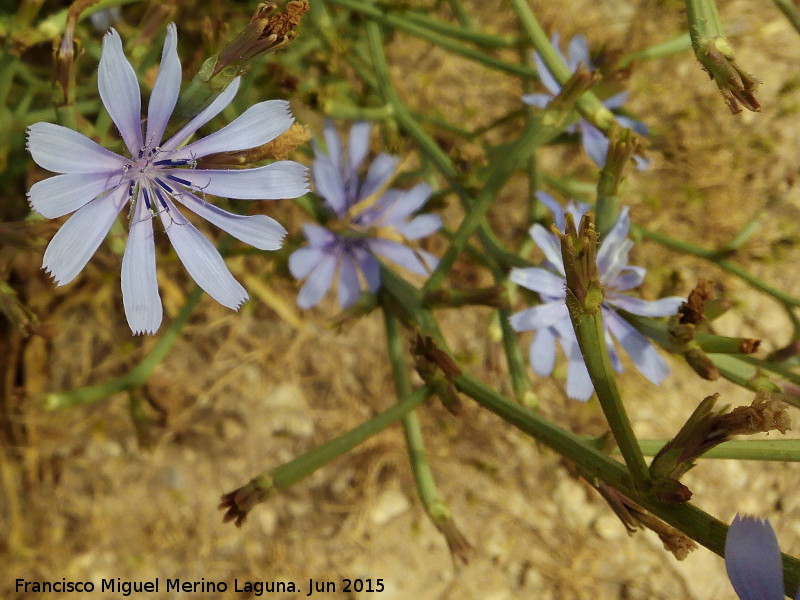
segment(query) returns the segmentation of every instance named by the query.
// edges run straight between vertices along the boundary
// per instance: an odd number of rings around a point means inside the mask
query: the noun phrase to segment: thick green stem
[[[789,440],[734,440],[726,442],[704,453],[700,458],[768,461],[793,462],[800,462],[800,440],[791,439]],[[645,456],[655,456],[669,440],[638,440]]]
[[[462,374],[455,382],[459,390],[504,420],[576,464],[590,476],[598,478],[619,491],[660,519],[676,528],[689,537],[723,558],[727,526],[717,519],[691,504],[667,505],[654,500],[652,496],[639,494],[633,487],[631,478],[625,466],[600,452],[577,436],[510,401],[467,374]],[[786,590],[793,595],[800,582],[800,560],[783,553],[782,557]]]
[[[788,0],[773,0],[774,3],[781,11],[798,33],[800,33],[800,9],[794,4]]]
[[[427,387],[423,387],[390,408],[346,433],[260,476],[271,480],[273,488],[277,491],[285,490],[312,473],[348,452],[371,437],[382,431],[403,418],[424,402],[432,393]]]
[[[580,314],[571,307],[570,315],[586,366],[610,428],[634,479],[635,486],[644,493],[649,488],[650,474],[625,409],[616,381],[607,348],[602,321],[602,314],[599,310],[592,315]]]
[[[405,439],[419,497],[428,516],[444,536],[453,554],[464,561],[472,548],[455,525],[449,508],[443,499],[439,496],[425,447],[424,440],[417,413],[413,411],[404,416],[402,420]],[[387,337],[388,350],[398,399],[411,395],[411,384],[405,364],[404,344],[400,333],[398,319],[390,310],[384,310],[384,314]]]

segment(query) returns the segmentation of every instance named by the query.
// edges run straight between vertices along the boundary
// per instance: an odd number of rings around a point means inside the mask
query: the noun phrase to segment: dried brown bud
[[[676,559],[683,560],[692,551],[697,548],[696,544],[684,534],[656,517],[615,489],[599,481],[595,487],[621,520],[630,534],[641,528],[649,529],[657,534],[668,551],[672,552]]]
[[[303,15],[311,9],[308,0],[293,0],[286,5],[283,13],[275,13],[277,6],[274,2],[260,3],[250,21],[243,31],[222,50],[213,72],[212,77],[230,65],[240,70],[251,60],[260,54],[274,50],[286,44],[296,36],[295,29],[299,24]]]
[[[246,485],[222,496],[218,508],[225,511],[223,518],[223,522],[233,521],[237,527],[241,527],[251,509],[257,504],[262,502],[268,498],[274,491],[273,482],[269,479],[262,476],[253,479]]]
[[[597,268],[597,252],[598,236],[594,223],[594,214],[590,211],[581,218],[580,225],[577,229],[570,213],[565,214],[565,233],[561,233],[553,226],[553,232],[559,237],[561,244],[561,252],[566,275],[567,289],[567,306],[573,303],[577,304],[577,310],[592,315],[599,311],[603,300],[603,292]]]
[[[706,44],[702,51],[698,56],[703,66],[717,85],[732,114],[737,114],[741,111],[739,103],[749,110],[756,112],[760,111],[761,107],[755,96],[755,88],[761,82],[750,75],[738,66],[734,58],[733,51],[726,39],[718,37]]]
[[[784,434],[791,428],[791,419],[788,412],[780,401],[772,398],[768,392],[758,391],[752,405],[738,407],[726,415],[720,416],[720,426],[729,429],[729,435],[742,435],[767,432],[776,430]]]

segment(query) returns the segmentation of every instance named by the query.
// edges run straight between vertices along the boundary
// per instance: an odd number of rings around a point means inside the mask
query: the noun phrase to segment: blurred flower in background
[[[308,245],[295,251],[289,258],[289,268],[296,279],[307,278],[298,296],[297,303],[302,308],[309,308],[317,304],[330,288],[338,274],[338,302],[343,309],[356,303],[364,287],[373,294],[380,286],[379,256],[415,273],[426,276],[436,265],[438,259],[410,243],[433,233],[441,227],[441,218],[432,214],[412,215],[426,204],[431,192],[430,186],[421,183],[408,190],[387,189],[395,175],[399,162],[396,157],[381,153],[370,164],[363,182],[359,177],[359,171],[368,152],[371,126],[366,122],[357,122],[352,126],[345,156],[339,136],[332,121],[326,121],[323,132],[327,148],[326,155],[315,142],[315,158],[312,169],[316,190],[334,216],[324,227],[308,223],[303,226]]]
[[[530,350],[530,361],[533,369],[538,375],[549,376],[554,368],[556,339],[560,343],[569,360],[567,380],[567,396],[582,401],[588,400],[594,391],[570,318],[566,304],[566,282],[560,242],[557,236],[537,223],[530,230],[531,237],[546,255],[545,267],[517,268],[511,269],[510,280],[539,294],[542,304],[512,315],[511,324],[516,331],[536,331]],[[667,364],[648,340],[614,310],[621,309],[633,314],[652,317],[674,315],[684,299],[680,297],[669,297],[654,301],[647,301],[621,293],[640,286],[646,273],[645,268],[628,265],[628,255],[633,243],[627,238],[630,225],[627,207],[624,207],[613,227],[602,241],[597,255],[598,271],[605,295],[601,307],[606,340],[613,368],[618,372],[624,370],[612,337],[619,342],[640,372],[653,383],[660,384],[669,373]],[[555,226],[563,233],[565,226],[565,211],[551,196],[539,191],[537,197],[553,214]],[[577,224],[589,208],[587,204],[571,202],[566,208]]]
[[[584,149],[595,164],[601,167],[605,164],[609,141],[604,133],[586,120],[582,119],[566,130],[571,133],[579,130]],[[536,93],[523,95],[522,100],[527,104],[543,109],[561,91],[561,87],[538,54],[533,54],[540,80],[549,93]],[[573,73],[579,64],[585,65],[589,70],[593,70],[586,38],[578,34],[569,41],[567,58],[560,52],[560,35],[554,32],[550,42]],[[622,115],[614,115],[616,121],[624,127],[629,128],[643,136],[649,136],[648,127],[643,123]],[[603,101],[604,106],[612,111],[621,108],[627,100],[627,92],[623,91]],[[648,160],[639,156],[633,156],[639,170],[646,169],[649,164]]]
[[[39,121],[28,128],[28,148],[37,165],[60,174],[33,184],[28,194],[31,207],[46,218],[57,218],[76,211],[56,233],[45,252],[43,266],[60,286],[72,282],[98,248],[124,206],[130,202],[128,239],[122,263],[122,293],[126,317],[133,333],[155,333],[163,317],[156,272],[153,219],[158,216],[180,260],[198,285],[223,305],[236,310],[248,297],[246,291],[233,277],[215,246],[180,213],[175,201],[238,239],[265,251],[280,249],[286,230],[267,215],[241,216],[227,212],[206,201],[206,194],[242,199],[294,198],[307,192],[307,168],[293,161],[282,161],[256,168],[232,170],[196,170],[196,160],[211,154],[257,147],[277,137],[291,126],[293,121],[288,102],[275,100],[258,103],[216,133],[183,145],[198,130],[231,103],[240,85],[237,77],[218,97],[167,141],[162,140],[181,88],[181,65],[178,57],[176,26],[168,26],[158,75],[150,97],[144,137],[142,133],[141,94],[136,74],[123,53],[121,38],[113,28],[104,38],[97,82],[101,99],[116,126],[130,156],[125,157],[105,149],[84,135],[59,125]]]

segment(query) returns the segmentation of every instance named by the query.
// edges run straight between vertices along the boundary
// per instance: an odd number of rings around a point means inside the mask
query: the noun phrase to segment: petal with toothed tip
[[[161,324],[163,312],[157,281],[155,248],[152,216],[143,202],[138,202],[136,207],[131,224],[122,263],[121,276],[121,284],[124,310],[129,326],[134,334],[155,333]]]
[[[98,88],[102,101],[132,156],[137,157],[143,145],[142,141],[141,120],[142,116],[141,105],[141,93],[137,77],[131,65],[124,55],[121,38],[113,27],[104,37],[101,57],[98,69]]]
[[[58,286],[67,284],[77,276],[95,252],[107,234],[127,199],[127,189],[123,187],[116,190],[107,197],[94,200],[84,205],[64,223],[49,243],[43,258],[43,268],[50,273]]]

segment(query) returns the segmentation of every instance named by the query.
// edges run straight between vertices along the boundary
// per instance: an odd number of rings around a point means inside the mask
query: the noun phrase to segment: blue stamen
[[[168,174],[165,176],[169,179],[186,186],[191,187],[192,183],[188,181],[170,174]]]
[[[146,206],[148,210],[152,211],[152,208],[149,195],[147,189],[147,188],[142,187],[142,192]]]
[[[160,202],[164,209],[168,211],[168,207],[164,198],[161,192],[158,188],[155,188],[154,190]]]
[[[157,184],[161,186],[163,188],[168,192],[170,193],[174,193],[174,190],[166,184],[159,179],[157,177],[155,180]]]

